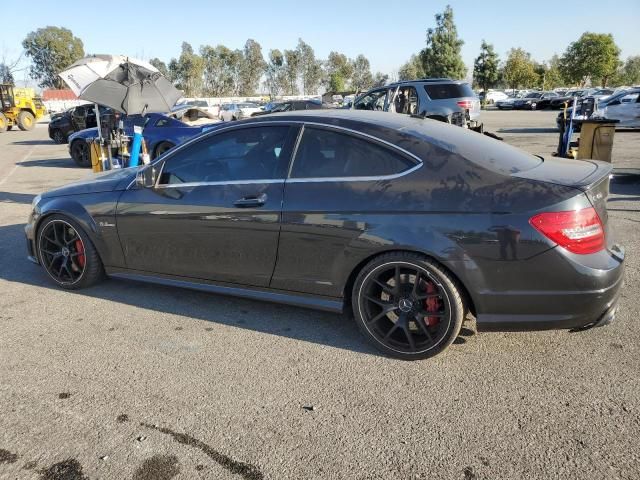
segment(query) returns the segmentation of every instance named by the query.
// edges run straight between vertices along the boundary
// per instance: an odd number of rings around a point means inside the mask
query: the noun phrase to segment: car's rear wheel
[[[25,131],[29,131],[33,129],[35,125],[35,117],[30,112],[26,111],[21,111],[18,115],[17,122],[19,129]]]
[[[352,295],[352,308],[358,326],[370,343],[383,352],[392,356],[409,360],[428,358],[442,351],[454,341],[461,328],[465,311],[462,294],[454,278],[436,263],[418,254],[406,252],[394,252],[377,257],[364,267],[355,280]]]
[[[38,230],[37,241],[37,252],[39,260],[47,273],[58,286],[67,289],[78,289],[88,287],[100,281],[103,277],[104,272],[101,260],[93,244],[81,227],[72,220],[62,215],[55,215],[45,219]]]
[[[71,155],[76,164],[81,167],[88,167],[91,165],[90,156],[89,146],[84,139],[80,139],[73,142],[70,149]]]
[[[8,125],[6,128],[7,131],[11,131],[13,127],[13,125]]]
[[[161,142],[155,149],[153,160],[175,146],[172,143],[168,142]]]

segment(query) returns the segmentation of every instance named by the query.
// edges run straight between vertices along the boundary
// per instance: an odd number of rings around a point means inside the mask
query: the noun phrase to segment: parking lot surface
[[[91,174],[71,162],[65,146],[52,144],[42,123],[33,132],[9,131],[0,136],[0,479],[195,479],[199,478],[292,479],[312,478],[401,479],[636,479],[640,470],[640,331],[636,325],[640,314],[640,183],[614,181],[609,206],[613,232],[627,250],[626,280],[616,321],[608,327],[581,332],[477,333],[473,322],[466,324],[455,345],[429,361],[407,362],[386,358],[365,344],[352,320],[342,316],[171,288],[111,280],[87,290],[72,292],[54,288],[41,268],[27,261],[23,229],[35,194]],[[488,112],[483,113],[486,127],[520,148],[549,157],[557,143],[553,112]],[[617,132],[613,155],[615,167],[640,168],[640,132]]]

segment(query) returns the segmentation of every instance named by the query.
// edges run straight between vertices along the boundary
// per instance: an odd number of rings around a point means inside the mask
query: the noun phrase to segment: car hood
[[[86,194],[96,193],[120,190],[124,190],[135,177],[138,168],[128,168],[124,169],[119,169],[98,173],[91,173],[86,179],[63,186],[59,188],[48,191],[42,194],[43,198],[55,197],[71,195]]]
[[[97,127],[93,127],[87,129],[81,130],[72,134],[69,138],[69,145],[70,145],[74,138],[91,138],[97,135]]]

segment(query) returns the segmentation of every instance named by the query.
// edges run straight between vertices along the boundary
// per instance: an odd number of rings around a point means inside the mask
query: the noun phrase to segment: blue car
[[[192,107],[180,107],[167,114],[150,113],[144,116],[138,115],[132,115],[123,118],[124,130],[127,135],[133,136],[133,126],[144,126],[143,133],[151,158],[156,158],[171,148],[184,142],[192,137],[212,128],[216,128],[217,118],[202,109]],[[77,165],[84,167],[91,167],[89,147],[87,140],[97,137],[97,128],[90,128],[72,134],[69,138],[68,146],[70,155]]]

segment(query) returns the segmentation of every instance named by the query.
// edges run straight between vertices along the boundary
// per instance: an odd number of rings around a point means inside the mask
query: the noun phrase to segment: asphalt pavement
[[[615,324],[585,332],[477,333],[473,322],[467,324],[454,344],[444,353],[428,361],[406,362],[384,357],[363,342],[353,321],[345,316],[113,279],[78,293],[53,287],[40,267],[27,262],[23,229],[35,194],[92,174],[71,162],[65,145],[55,145],[48,139],[44,123],[31,132],[12,131],[0,134],[0,479],[459,479],[636,479],[640,474],[640,331],[638,327],[640,287],[640,183],[613,182],[609,206],[614,235],[627,248],[626,280]],[[484,113],[486,128],[521,148],[547,156],[555,149],[554,112],[492,112]],[[640,168],[640,132],[617,132],[613,165]]]

